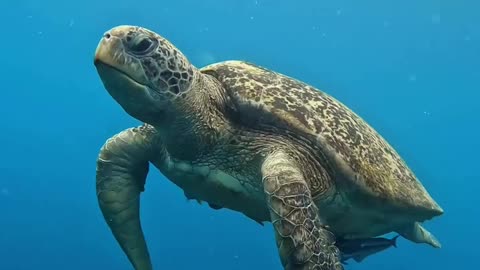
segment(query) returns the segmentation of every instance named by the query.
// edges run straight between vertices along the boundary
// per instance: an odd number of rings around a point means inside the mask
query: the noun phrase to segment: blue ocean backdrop
[[[93,65],[94,51],[104,32],[117,25],[130,24],[147,27],[168,38],[197,66],[233,59],[246,60],[303,80],[334,96],[354,110],[383,135],[403,157],[445,212],[443,216],[425,223],[425,227],[437,236],[444,246],[440,249],[399,239],[398,246],[370,257],[360,263],[350,262],[346,269],[358,270],[375,269],[478,269],[480,214],[480,141],[480,15],[480,2],[472,0],[377,1],[338,0],[334,1],[314,0],[89,0],[75,1],[1,0],[0,8],[0,270],[69,270],[132,269],[104,221],[98,206],[95,191],[95,164],[99,149],[109,137],[126,128],[138,125],[106,92]],[[161,176],[159,172],[151,169],[142,198],[141,214],[143,225],[155,269],[259,270],[281,269],[271,224],[262,227],[240,214],[227,210],[213,211],[208,206],[186,201],[182,191]]]

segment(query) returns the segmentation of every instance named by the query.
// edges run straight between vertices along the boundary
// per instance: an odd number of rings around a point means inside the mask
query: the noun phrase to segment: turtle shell
[[[203,67],[200,72],[214,76],[221,82],[228,93],[232,107],[232,117],[243,119],[242,123],[246,125],[265,126],[273,127],[291,133],[308,140],[318,155],[323,157],[328,165],[327,169],[335,174],[335,185],[341,192],[347,189],[356,191],[358,200],[352,203],[360,204],[372,208],[380,205],[415,215],[415,220],[422,221],[444,213],[442,209],[432,198],[405,162],[386,140],[359,116],[333,97],[301,81],[250,63],[239,61],[226,61]]]

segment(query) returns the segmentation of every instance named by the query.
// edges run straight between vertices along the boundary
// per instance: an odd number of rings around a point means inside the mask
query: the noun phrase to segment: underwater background
[[[93,269],[132,269],[104,221],[98,206],[95,193],[95,162],[100,147],[109,137],[126,128],[139,125],[138,121],[129,117],[105,90],[93,65],[93,53],[104,31],[118,25],[131,24],[147,27],[168,38],[197,66],[230,59],[246,60],[303,80],[332,95],[354,110],[386,138],[404,158],[431,194],[444,209],[446,214],[424,224],[443,244],[441,250],[399,239],[398,246],[370,257],[361,263],[350,262],[345,269],[477,269],[480,220],[479,126],[480,106],[480,2],[472,0],[378,1],[264,0],[129,0],[75,1],[1,0],[0,5],[0,197],[0,270],[61,269],[78,270]],[[281,269],[271,224],[262,227],[238,213],[227,210],[214,211],[206,205],[186,201],[183,192],[152,169],[142,197],[141,217],[155,269]]]

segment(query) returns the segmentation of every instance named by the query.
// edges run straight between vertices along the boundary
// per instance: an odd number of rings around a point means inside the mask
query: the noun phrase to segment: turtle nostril
[[[112,36],[108,33],[105,33],[104,36],[105,39],[108,39]]]

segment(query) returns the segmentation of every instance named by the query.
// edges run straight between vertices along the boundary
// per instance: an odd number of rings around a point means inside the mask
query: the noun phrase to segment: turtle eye
[[[131,41],[130,46],[130,51],[134,54],[141,56],[141,55],[145,55],[149,53],[154,50],[156,42],[153,40],[147,37],[143,36],[140,36]]]

